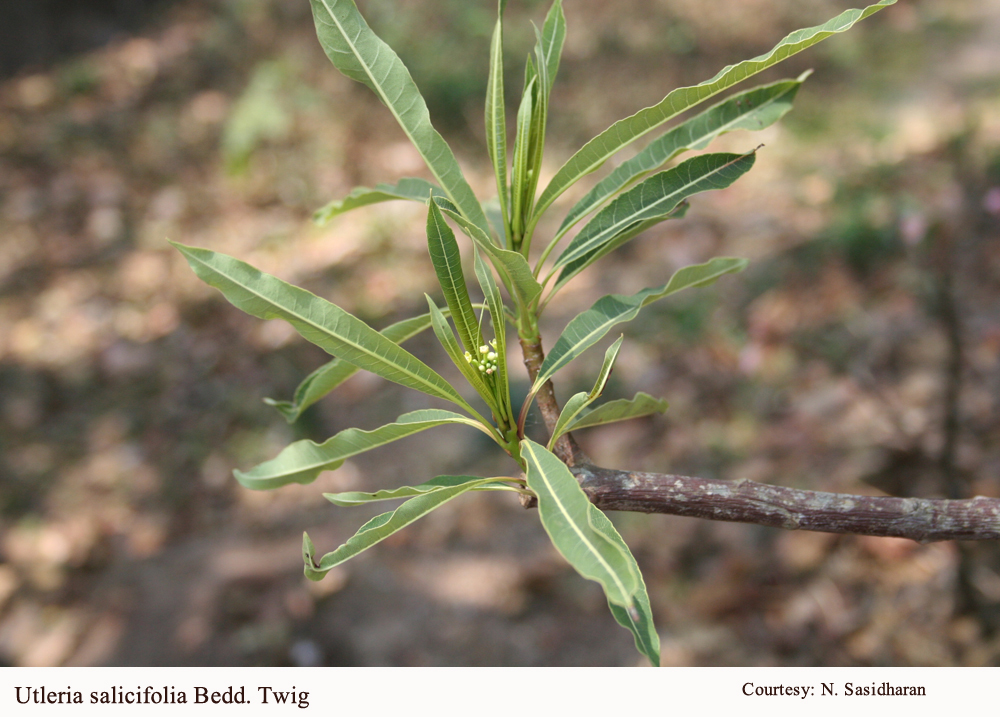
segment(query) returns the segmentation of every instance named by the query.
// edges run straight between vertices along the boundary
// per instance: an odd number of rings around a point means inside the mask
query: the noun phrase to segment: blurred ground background
[[[230,253],[336,302],[379,327],[424,309],[422,292],[434,290],[418,205],[396,203],[355,211],[318,230],[309,222],[312,210],[353,187],[425,172],[389,115],[367,90],[340,77],[317,45],[306,0],[198,0],[70,3],[51,0],[7,7],[0,42],[0,660],[11,665],[627,665],[641,662],[595,585],[577,578],[548,544],[535,515],[502,494],[465,496],[314,584],[301,578],[300,533],[308,529],[322,553],[334,548],[375,512],[329,506],[320,492],[417,483],[440,473],[507,472],[511,467],[467,430],[438,429],[352,461],[312,485],[256,494],[237,487],[230,471],[270,457],[293,438],[322,439],[348,426],[371,428],[425,404],[423,396],[359,374],[290,428],[262,398],[285,398],[326,357],[283,324],[246,317],[196,280],[166,238]],[[606,271],[572,283],[544,318],[550,344],[566,320],[601,295],[660,283],[677,267],[723,253],[752,258],[748,272],[652,307],[631,325],[607,398],[647,391],[671,402],[667,415],[579,434],[585,450],[603,465],[862,493],[931,496],[1000,495],[1000,7],[996,0],[905,1],[761,76],[764,82],[816,68],[784,122],[758,136],[730,134],[712,148],[743,152],[764,141],[755,169],[731,189],[697,197],[685,220],[663,224],[612,257]],[[663,643],[665,665],[987,665],[1000,663],[1000,552],[996,545],[943,544],[799,533],[673,517],[614,515],[645,573]],[[851,5],[840,0],[566,1],[569,35],[552,105],[547,171],[614,120],[769,47],[791,29],[817,24]],[[408,64],[481,197],[493,192],[481,127],[485,68],[496,3],[462,0],[370,0],[361,9]],[[518,94],[523,60],[548,4],[513,1],[508,11],[508,89]],[[603,351],[596,349],[560,376],[559,396],[589,386]],[[424,335],[408,347],[448,376],[445,355]]]

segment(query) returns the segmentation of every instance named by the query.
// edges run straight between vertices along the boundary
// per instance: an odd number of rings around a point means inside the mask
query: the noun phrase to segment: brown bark
[[[535,399],[550,435],[554,428],[560,414],[560,410],[551,381],[547,381],[539,390]],[[570,467],[586,458],[571,435],[566,434],[558,438],[553,448],[555,455]],[[534,341],[528,341],[520,338],[525,365],[533,383],[544,360],[544,354],[540,340]]]
[[[923,542],[947,540],[991,540],[1000,538],[1000,499],[981,497],[964,500],[947,500],[851,495],[803,490],[757,483],[747,480],[729,481],[608,469],[586,464],[579,464],[571,469],[594,504],[604,510],[673,514],[716,520],[750,523],[793,530],[903,537]]]

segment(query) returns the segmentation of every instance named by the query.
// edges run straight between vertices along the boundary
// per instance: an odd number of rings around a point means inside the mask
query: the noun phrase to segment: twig
[[[725,521],[750,523],[793,530],[903,537],[926,543],[944,540],[992,540],[1000,538],[1000,499],[981,497],[964,500],[950,500],[851,495],[803,490],[757,483],[747,480],[730,481],[609,469],[586,464],[580,464],[571,468],[593,503],[603,510],[662,513]]]

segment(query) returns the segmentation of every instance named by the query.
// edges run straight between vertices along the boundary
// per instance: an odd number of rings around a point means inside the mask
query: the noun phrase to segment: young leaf
[[[171,242],[185,257],[193,270],[203,281],[220,290],[231,303],[245,312],[262,319],[285,319],[307,340],[361,369],[367,370],[393,382],[454,403],[476,415],[474,410],[447,381],[414,356],[341,308],[303,289],[291,285],[234,258],[205,249],[190,247]]]
[[[483,230],[489,231],[482,208],[463,175],[450,147],[432,125],[426,104],[408,70],[394,51],[373,32],[359,12],[353,0],[310,0],[319,41],[331,62],[346,76],[370,87],[388,108],[421,156],[443,190],[464,216]]]
[[[482,342],[482,337],[469,296],[461,263],[461,256],[455,236],[436,204],[430,200],[428,204],[428,213],[426,229],[430,258],[462,343],[467,351],[474,351]]]
[[[489,75],[488,79],[485,111],[487,148],[495,173],[502,224],[502,229],[499,233],[510,242],[509,209],[510,198],[507,175],[506,119],[503,74],[503,26],[502,17],[505,3],[499,3],[498,16],[491,43]]]
[[[566,34],[566,20],[560,0],[554,0],[546,17],[536,51],[540,66],[545,66],[545,92],[547,98],[550,93],[557,74]]]
[[[562,267],[585,255],[599,250],[602,245],[612,240],[638,222],[668,216],[684,199],[701,192],[728,187],[752,167],[755,160],[755,151],[745,154],[716,153],[697,156],[675,167],[652,176],[618,197],[598,213],[585,225],[555,262],[554,269]]]
[[[362,526],[355,535],[335,550],[323,556],[317,564],[315,558],[315,548],[308,536],[304,534],[303,549],[306,577],[312,580],[320,580],[329,570],[364,551],[456,497],[475,488],[494,482],[495,478],[485,478],[477,480],[472,480],[414,497],[404,503],[394,511],[385,513],[375,517]]]
[[[556,241],[581,218],[606,201],[620,190],[654,170],[684,151],[704,148],[719,135],[736,130],[760,130],[772,125],[789,111],[799,88],[812,71],[806,71],[796,80],[786,80],[758,87],[733,96],[684,122],[652,142],[637,155],[623,162],[574,205],[560,226],[556,236]]]
[[[844,32],[855,24],[887,6],[894,4],[897,0],[882,0],[862,10],[850,9],[821,25],[792,32],[768,52],[754,58],[724,68],[712,78],[698,85],[674,89],[660,102],[614,124],[582,147],[558,170],[540,196],[532,220],[533,225],[555,199],[582,177],[599,168],[606,160],[635,140],[681,113],[720,92],[835,34]]]
[[[268,490],[292,483],[307,484],[315,480],[321,472],[338,468],[347,458],[382,446],[405,437],[439,425],[452,424],[463,424],[479,429],[494,439],[492,432],[478,422],[456,413],[438,409],[425,409],[403,414],[394,422],[370,431],[353,428],[343,430],[321,444],[308,440],[296,441],[285,448],[275,458],[260,464],[246,472],[234,471],[235,478],[245,487],[256,490]]]
[[[527,213],[526,204],[531,200],[527,195],[527,187],[530,183],[529,173],[530,147],[532,139],[533,111],[535,101],[537,77],[533,77],[526,82],[517,116],[517,132],[513,157],[512,172],[512,199],[511,220],[514,242],[512,248],[516,251],[519,247],[519,240],[523,236]],[[532,68],[530,57],[527,68]]]
[[[561,6],[561,0],[555,0],[548,13],[541,33],[536,29],[535,63],[528,62],[528,76],[535,78],[535,91],[530,121],[527,171],[522,192],[520,235],[523,241],[519,249],[527,258],[530,249],[531,233],[523,231],[532,211],[540,175],[545,142],[545,137],[551,90],[558,68],[566,32],[565,18]],[[526,76],[526,87],[529,82]]]
[[[493,479],[494,482],[483,482],[484,478],[472,476],[439,476],[416,486],[406,486],[390,490],[382,490],[375,492],[359,492],[355,491],[338,493],[323,493],[324,497],[335,505],[343,507],[352,507],[376,502],[407,498],[439,491],[473,482],[477,484],[472,490],[515,490],[512,486],[503,482],[505,478]]]
[[[557,439],[564,433],[569,431],[569,427],[587,407],[602,394],[625,336],[622,336],[607,349],[603,363],[594,386],[589,394],[581,392],[573,396],[566,403],[558,418],[547,448],[551,451]]]
[[[633,599],[633,606],[631,610],[615,604],[609,600],[609,609],[618,623],[633,633],[637,650],[649,659],[654,667],[660,667],[660,640],[654,625],[649,598],[643,578],[627,545],[605,514],[597,510],[592,517],[594,528],[619,547],[636,567],[638,587]]]
[[[530,306],[541,294],[542,288],[535,278],[525,258],[520,253],[500,248],[492,241],[486,233],[464,218],[445,200],[435,198],[434,202],[441,208],[442,212],[454,220],[464,232],[490,259],[508,290],[520,306]]]
[[[604,336],[614,325],[634,319],[641,309],[648,304],[687,288],[705,286],[714,282],[723,275],[740,271],[745,268],[748,260],[728,257],[717,257],[704,264],[688,266],[677,271],[665,285],[658,287],[645,289],[631,296],[609,295],[602,297],[587,310],[570,321],[543,362],[530,393],[534,393],[559,370]]]
[[[335,358],[321,366],[307,376],[298,386],[291,401],[279,401],[268,398],[264,399],[265,403],[274,407],[282,414],[289,423],[294,423],[307,408],[328,394],[356,373],[359,369],[353,365]],[[430,314],[424,314],[389,325],[379,333],[394,343],[399,344],[427,329],[431,325]]]
[[[521,454],[526,462],[527,485],[537,496],[539,514],[543,525],[554,545],[567,561],[585,578],[600,583],[611,603],[632,610],[635,596],[639,588],[639,571],[632,557],[608,536],[603,523],[597,523],[601,529],[595,528],[595,514],[601,513],[589,500],[568,468],[552,453],[528,438],[521,441]]]
[[[668,407],[667,402],[640,391],[633,399],[621,399],[610,401],[580,415],[568,425],[566,431],[575,431],[581,429],[640,417],[656,413],[663,413]]]
[[[418,178],[402,178],[395,185],[382,183],[373,188],[357,187],[344,199],[332,201],[315,212],[313,216],[314,222],[323,226],[336,216],[356,208],[392,200],[407,200],[421,202],[427,202],[429,195],[445,197],[443,190],[428,181]]]

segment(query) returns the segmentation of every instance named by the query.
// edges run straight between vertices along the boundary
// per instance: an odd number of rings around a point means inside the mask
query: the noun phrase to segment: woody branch
[[[673,514],[715,520],[748,523],[795,530],[909,538],[921,542],[948,540],[994,540],[1000,538],[1000,499],[982,497],[960,500],[947,500],[867,496],[810,491],[758,483],[747,480],[730,481],[602,468],[592,464],[568,434],[557,442],[555,452],[570,468],[593,503],[604,510]],[[551,433],[559,414],[559,405],[549,382],[536,397],[544,422]],[[533,382],[544,357],[540,342],[522,342],[525,365]]]

